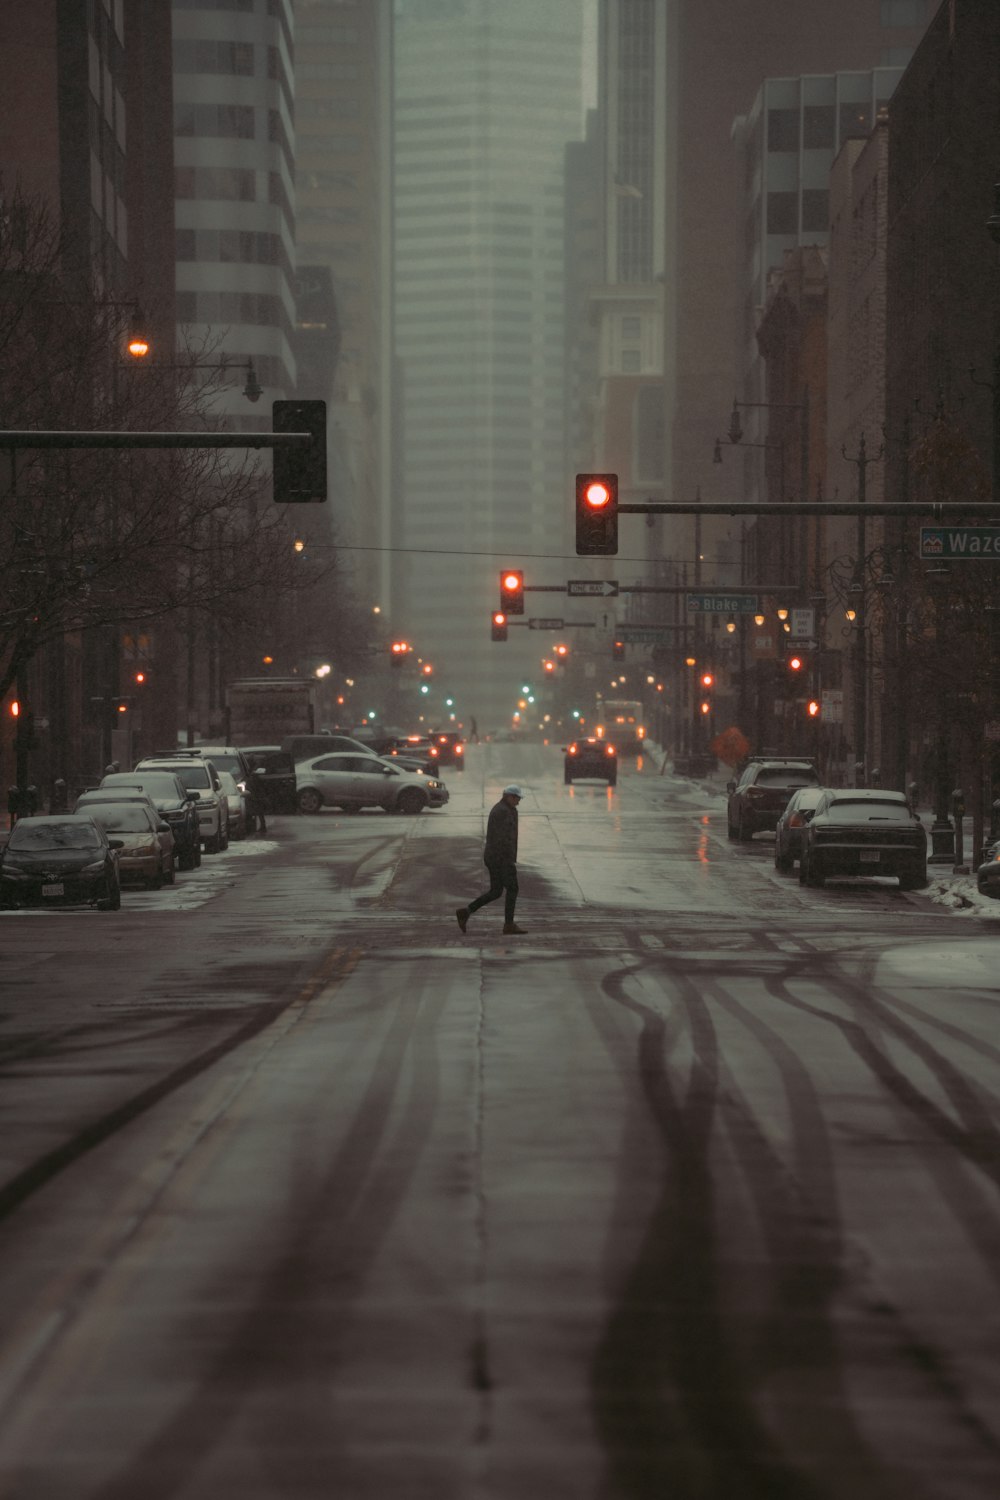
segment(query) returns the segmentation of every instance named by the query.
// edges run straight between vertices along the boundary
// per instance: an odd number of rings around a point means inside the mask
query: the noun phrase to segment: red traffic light
[[[508,568],[500,572],[500,608],[507,615],[524,615],[524,575],[522,570]]]
[[[703,687],[707,689],[713,687],[715,681],[714,674],[706,671],[701,674],[700,681]]]
[[[795,654],[788,658],[788,667],[793,672],[800,672],[804,666],[804,659],[799,655]]]
[[[586,473],[576,475],[575,503],[576,519],[576,551],[578,555],[615,556],[618,551],[618,475],[614,473]]]
[[[502,611],[495,611],[491,618],[491,639],[494,641],[506,641],[508,638],[507,621],[507,615]]]

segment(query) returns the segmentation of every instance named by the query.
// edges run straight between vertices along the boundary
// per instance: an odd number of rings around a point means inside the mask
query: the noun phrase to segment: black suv
[[[809,759],[758,756],[749,758],[738,780],[728,782],[727,832],[730,840],[749,841],[758,831],[774,830],[793,792],[802,787],[821,785],[819,775],[813,762]]]

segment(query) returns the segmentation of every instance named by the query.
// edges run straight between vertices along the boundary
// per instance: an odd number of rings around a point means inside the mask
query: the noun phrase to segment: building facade
[[[394,118],[395,319],[400,459],[393,537],[401,552],[393,624],[435,668],[435,689],[454,699],[454,713],[508,721],[520,689],[538,670],[538,634],[513,630],[505,647],[491,646],[489,617],[497,602],[499,568],[524,564],[532,583],[565,579],[565,562],[543,560],[570,552],[571,510],[565,470],[565,322],[565,146],[582,135],[582,13],[578,0],[512,0],[500,6],[480,0],[405,0],[396,6]]]

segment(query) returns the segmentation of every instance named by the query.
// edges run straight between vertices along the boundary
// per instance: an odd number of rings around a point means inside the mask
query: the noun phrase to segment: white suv
[[[134,770],[168,770],[175,773],[189,792],[196,793],[200,838],[206,853],[217,853],[226,849],[229,843],[228,824],[228,802],[216,769],[211,760],[189,754],[176,757],[165,756],[147,757],[137,763]]]

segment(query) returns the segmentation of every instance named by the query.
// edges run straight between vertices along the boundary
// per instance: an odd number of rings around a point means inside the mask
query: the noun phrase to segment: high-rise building
[[[300,327],[307,342],[333,356],[331,390],[307,387],[300,369],[300,395],[322,396],[330,401],[330,517],[338,540],[349,548],[350,567],[358,600],[369,605],[390,600],[391,390],[391,0],[297,0],[295,49],[296,135],[296,239],[302,289],[313,298],[325,276],[335,307],[335,329],[313,308],[299,306]]]
[[[268,400],[293,393],[297,387],[293,343],[296,320],[294,208],[293,7],[290,0],[227,7],[223,20],[215,0],[172,0],[173,32],[177,318],[183,340],[216,359],[224,356],[235,368],[233,383],[220,393],[217,410],[250,430],[260,423],[242,395],[243,372],[250,359]]]
[[[508,715],[525,671],[536,671],[545,636],[513,629],[506,647],[490,646],[489,612],[496,607],[498,570],[502,564],[525,565],[530,583],[565,579],[572,511],[564,442],[564,209],[566,144],[582,135],[582,10],[579,0],[400,0],[396,7],[394,124],[395,318],[402,439],[395,544],[408,549],[399,572],[400,596],[393,604],[393,622],[436,667],[435,682],[451,686],[457,714]]]
[[[733,147],[733,121],[746,115],[767,79],[905,66],[937,7],[937,0],[803,0],[746,0],[736,8],[729,0],[674,0],[676,62],[671,127],[678,142],[673,202],[676,255],[676,338],[671,406],[673,498],[689,500],[706,481],[705,498],[733,494],[728,467],[712,469],[712,448],[740,391],[741,354],[746,348],[746,182],[741,173],[746,162]],[[682,538],[691,527],[682,521],[673,527],[675,549],[690,550]],[[763,278],[771,267],[761,264]]]

